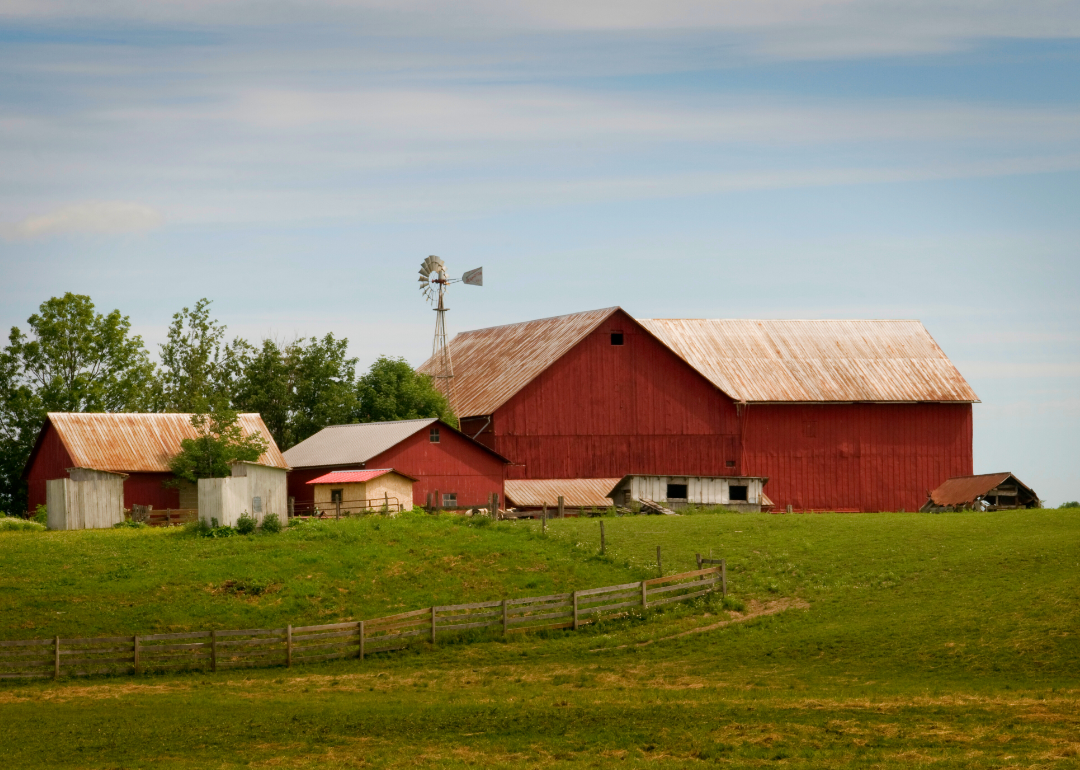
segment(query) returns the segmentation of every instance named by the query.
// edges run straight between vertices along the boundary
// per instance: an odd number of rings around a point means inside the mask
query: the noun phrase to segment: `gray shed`
[[[48,528],[52,530],[70,530],[100,528],[108,528],[124,520],[123,501],[123,491],[126,474],[82,468],[67,468],[68,477],[46,481],[46,496],[48,516]]]
[[[773,505],[763,491],[769,477],[723,476],[719,477],[639,475],[626,475],[618,482],[608,495],[617,506],[629,507],[634,503],[651,502],[660,503],[674,510],[690,505],[719,506],[742,512],[758,512]]]

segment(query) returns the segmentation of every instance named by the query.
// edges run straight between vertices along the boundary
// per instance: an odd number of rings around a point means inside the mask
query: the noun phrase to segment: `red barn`
[[[780,510],[917,510],[930,490],[949,477],[972,473],[972,390],[918,321],[635,320],[619,307],[461,333],[449,344],[455,374],[448,396],[465,432],[511,460],[509,478],[538,479],[620,477],[628,474],[769,477],[768,494]],[[436,373],[431,360],[419,371]]]
[[[191,414],[109,413],[49,413],[24,469],[24,477],[28,483],[29,511],[46,502],[45,481],[69,477],[68,470],[75,467],[128,474],[124,484],[124,505],[151,505],[157,510],[199,507],[194,485],[187,485],[182,500],[181,489],[164,487],[162,483],[175,478],[169,469],[169,459],[180,451],[182,439],[198,437],[197,431],[191,424]],[[260,433],[269,445],[258,463],[287,470],[284,459],[259,414],[240,414],[237,421],[245,435]]]
[[[437,491],[442,495],[441,505],[448,507],[484,506],[488,504],[492,493],[498,493],[503,500],[506,458],[435,418],[410,420],[330,426],[286,451],[283,456],[292,469],[288,481],[288,494],[295,499],[298,513],[314,503],[314,492],[308,482],[330,471],[346,469],[390,468],[417,479],[413,489],[413,499],[418,504],[424,504],[428,494]]]

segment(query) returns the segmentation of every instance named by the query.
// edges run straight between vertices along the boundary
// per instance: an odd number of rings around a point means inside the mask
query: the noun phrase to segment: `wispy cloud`
[[[0,231],[9,239],[33,239],[62,234],[114,234],[152,230],[160,226],[163,220],[162,216],[156,209],[143,204],[120,201],[88,201],[57,209],[42,215],[29,217],[12,224],[0,227]]]

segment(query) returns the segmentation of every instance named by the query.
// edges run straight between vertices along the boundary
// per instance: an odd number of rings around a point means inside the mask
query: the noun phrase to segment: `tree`
[[[154,368],[139,336],[130,334],[130,321],[117,310],[105,315],[96,312],[91,297],[69,293],[60,298],[50,298],[28,319],[29,333],[13,326],[7,347],[0,354],[0,507],[12,511],[25,509],[25,487],[20,476],[47,413],[51,411],[80,412],[135,411],[148,409],[154,382]]]
[[[359,401],[357,416],[359,422],[367,422],[438,417],[451,424],[456,425],[456,419],[445,396],[435,388],[431,377],[417,372],[402,358],[394,359],[381,355],[365,375],[360,378],[357,384],[357,393]]]
[[[237,461],[255,462],[267,450],[268,442],[259,434],[245,436],[238,422],[238,414],[230,410],[219,410],[215,412],[192,414],[191,423],[199,433],[198,438],[181,440],[181,451],[169,460],[170,470],[179,479],[195,484],[201,478],[217,478],[231,476],[230,463]]]
[[[174,315],[168,333],[168,342],[160,345],[161,371],[158,405],[161,411],[202,413],[210,411],[213,406],[224,406],[228,397],[227,371],[222,365],[222,341],[227,327],[210,318],[210,299],[203,298],[196,302],[193,311],[186,307]]]
[[[328,334],[323,338],[301,338],[285,346],[267,338],[258,349],[243,341],[235,342],[228,350],[225,358],[232,382],[232,401],[235,408],[244,411],[259,412],[279,447],[286,449],[302,441],[327,426],[354,421],[357,406],[354,380],[356,359],[347,357],[347,341]]]

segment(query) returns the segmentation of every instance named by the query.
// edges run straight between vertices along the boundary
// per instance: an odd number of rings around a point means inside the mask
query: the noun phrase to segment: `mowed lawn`
[[[656,545],[661,545],[665,573],[691,569],[695,552],[728,558],[729,588],[751,610],[779,601],[797,605],[782,612],[674,638],[675,634],[734,618],[714,604],[617,621],[580,631],[416,648],[367,660],[295,668],[0,685],[1,750],[7,767],[667,767],[1080,767],[1080,515],[1065,510],[985,514],[706,515],[605,519],[609,558],[597,560],[598,520],[551,520],[544,538],[530,521],[474,529],[446,518],[399,522],[392,538],[385,522],[350,522],[290,555],[280,553],[288,539],[198,541],[173,533],[68,533],[69,538],[18,533],[0,536],[5,569],[2,610],[6,637],[49,634],[21,628],[46,599],[54,612],[66,612],[54,565],[82,565],[77,605],[138,594],[124,579],[106,580],[100,563],[138,552],[147,585],[173,586],[133,615],[113,615],[98,628],[129,631],[157,602],[178,626],[205,627],[208,619],[183,616],[210,611],[212,623],[271,618],[274,595],[291,611],[347,610],[350,617],[410,605],[587,587],[655,574]],[[257,564],[258,552],[282,570],[251,577],[281,582],[278,592],[251,599],[205,589]],[[385,590],[374,573],[399,563],[423,567]],[[161,570],[188,562],[196,586]],[[385,548],[419,550],[416,560],[382,555]],[[34,572],[50,588],[28,589],[23,581]],[[314,554],[323,561],[303,570],[295,559]],[[149,554],[168,543],[170,559]],[[257,609],[221,609],[231,602]]]

